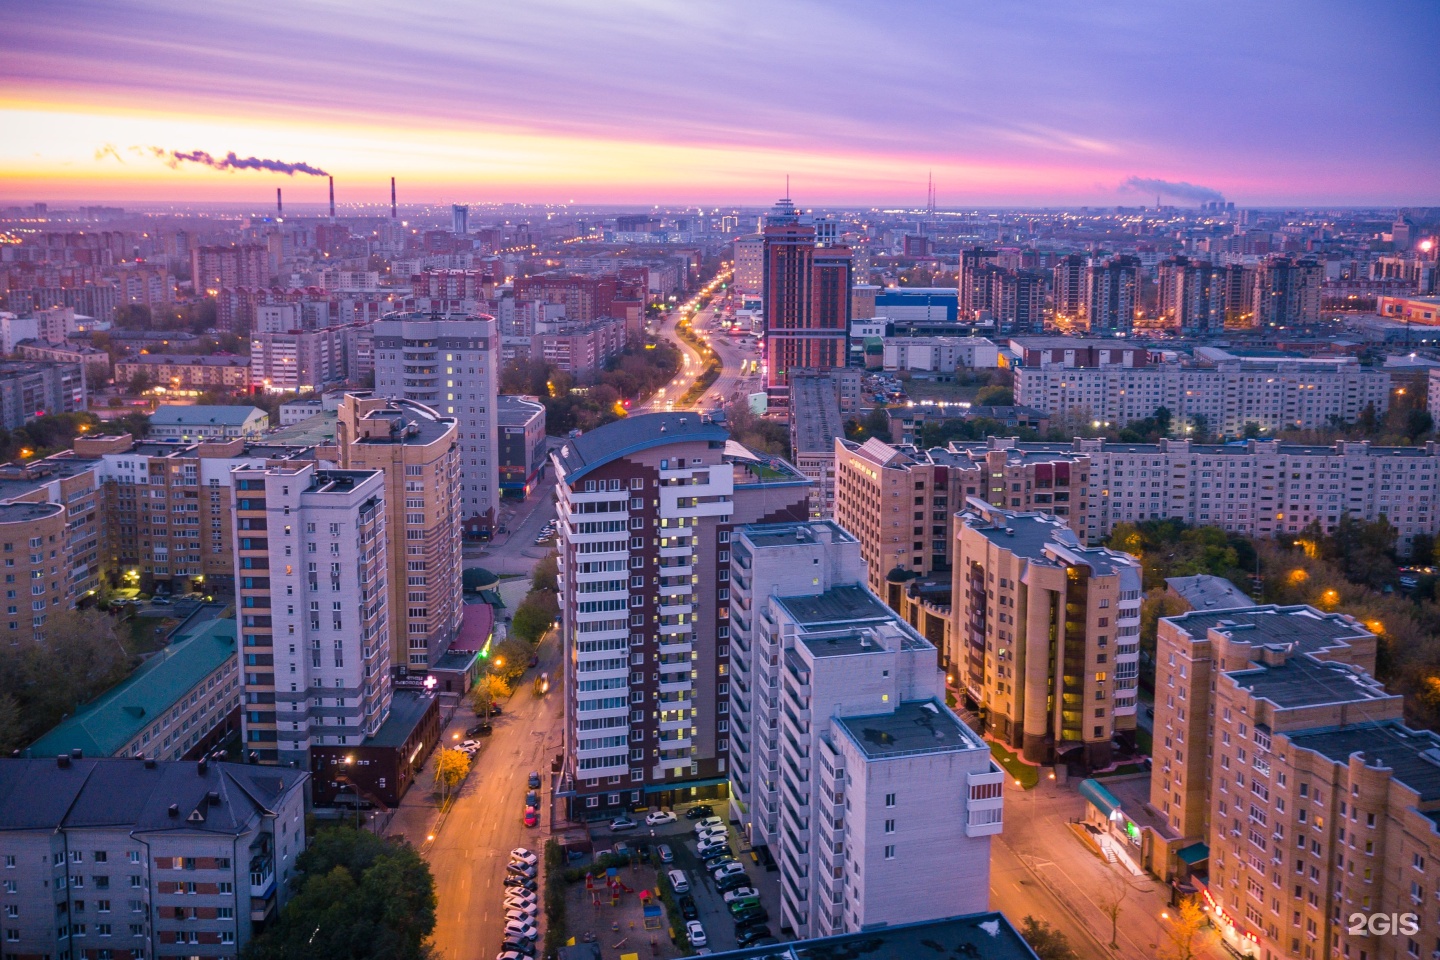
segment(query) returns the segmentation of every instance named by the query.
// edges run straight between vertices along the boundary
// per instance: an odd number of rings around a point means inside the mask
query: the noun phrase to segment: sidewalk
[[[439,800],[433,793],[434,767],[439,749],[432,751],[400,805],[392,813],[384,829],[386,835],[403,837],[423,852],[426,844],[431,841],[438,830]],[[442,736],[439,746],[445,746],[455,742],[454,734],[458,733],[463,741],[467,728],[475,722],[473,715],[458,700],[454,706],[447,706],[442,700]],[[485,753],[483,746],[476,758]],[[476,767],[472,761],[472,772]]]

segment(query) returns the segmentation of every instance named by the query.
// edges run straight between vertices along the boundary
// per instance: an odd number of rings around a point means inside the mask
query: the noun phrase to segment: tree
[[[248,944],[243,956],[248,960],[423,960],[428,956],[424,943],[434,928],[436,902],[434,882],[428,866],[413,847],[401,839],[383,838],[347,826],[320,831],[297,861],[299,890],[275,923]]]
[[[559,614],[558,602],[554,593],[546,590],[531,590],[516,610],[512,618],[512,634],[529,643],[537,643],[550,628]]]
[[[1172,413],[1166,406],[1159,406],[1153,414],[1152,417],[1161,436],[1168,436],[1172,423]]]
[[[488,717],[490,706],[497,700],[510,695],[511,689],[504,679],[494,674],[487,673],[478,678],[469,695],[471,707],[477,717]]]
[[[532,570],[531,590],[543,590],[554,592],[558,590],[558,561],[557,554],[552,551],[539,561]]]
[[[20,704],[14,696],[6,693],[0,695],[0,756],[8,756],[23,743],[24,736],[24,726],[21,716]]]
[[[1208,417],[1202,414],[1197,414],[1191,417],[1191,438],[1194,442],[1202,444],[1212,442]]]
[[[1207,916],[1197,897],[1192,895],[1182,899],[1174,914],[1173,921],[1165,933],[1167,942],[1161,952],[1162,960],[1195,960],[1198,947],[1197,941],[1207,920]]]
[[[1111,872],[1104,883],[1097,892],[1097,904],[1102,912],[1111,922],[1111,935],[1109,946],[1113,949],[1118,949],[1118,923],[1124,903],[1131,889],[1128,880],[1117,872]]]
[[[983,387],[977,393],[973,403],[978,406],[1013,406],[1015,402],[1013,390],[1003,386],[994,385]]]
[[[80,705],[96,697],[123,677],[129,664],[129,657],[114,633],[114,620],[99,611],[91,609],[60,611],[49,614],[42,630],[42,642],[26,645],[14,665],[21,691],[17,696],[24,708],[23,713],[31,732],[39,733],[53,725]]]
[[[1041,960],[1080,960],[1079,955],[1071,945],[1065,934],[1055,929],[1047,922],[1027,915],[1023,920],[1020,932],[1022,937]]]
[[[528,667],[529,658],[534,654],[533,644],[522,639],[511,636],[494,648],[491,659],[492,668],[495,674],[507,684],[512,685]]]
[[[464,780],[470,770],[470,757],[461,750],[442,748],[437,752],[434,779],[436,790],[442,796],[442,804],[448,801],[451,794]]]
[[[139,395],[144,393],[152,384],[152,380],[148,371],[141,369],[136,371],[129,381],[129,390],[132,394]]]

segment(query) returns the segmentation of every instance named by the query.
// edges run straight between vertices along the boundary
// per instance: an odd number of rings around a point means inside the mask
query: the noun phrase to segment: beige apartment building
[[[425,672],[447,649],[458,631],[462,612],[460,462],[457,421],[415,401],[382,398],[366,393],[347,393],[340,404],[336,429],[337,449],[320,448],[321,458],[337,460],[344,469],[381,471],[384,479],[384,497],[391,540],[389,587],[391,663],[402,668]]]
[[[999,442],[989,449],[937,448],[925,451],[872,438],[861,445],[839,436],[834,441],[835,474],[834,519],[860,541],[862,557],[867,563],[870,588],[894,609],[900,610],[906,580],[952,569],[954,558],[954,516],[972,496],[1008,509],[1056,515],[1083,537],[1088,524],[1089,457],[1052,446],[1038,452],[1023,449],[1013,441]]]
[[[1100,547],[1085,547],[1061,517],[997,508],[974,496],[956,520],[951,631],[944,664],[953,683],[977,709],[989,732],[1022,752],[1031,762],[1046,762],[1077,753],[1087,766],[1102,767],[1110,763],[1113,736],[1133,737],[1136,725],[1141,589],[1141,568],[1134,556]]]
[[[1410,960],[1440,950],[1435,933],[1440,917],[1440,736],[1403,725],[1403,701],[1373,678],[1377,637],[1354,619],[1301,606],[1190,613],[1159,622],[1152,807],[1209,856],[1196,862],[1205,896],[1221,934],[1240,954],[1264,958]]]

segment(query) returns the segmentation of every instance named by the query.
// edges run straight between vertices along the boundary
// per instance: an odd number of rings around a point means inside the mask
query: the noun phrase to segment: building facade
[[[116,382],[128,386],[140,382],[166,389],[185,389],[208,390],[219,388],[242,390],[249,389],[251,360],[245,357],[223,356],[155,355],[145,354],[115,363]]]
[[[1072,754],[1093,768],[1110,764],[1114,736],[1133,737],[1140,667],[1140,564],[1133,556],[1103,547],[1085,547],[1060,518],[1001,509],[976,498],[955,522],[956,558],[951,594],[952,626],[946,665],[993,735],[1023,752],[1025,759],[1042,764]]]
[[[484,315],[395,314],[374,324],[375,393],[415,400],[443,415],[458,420],[461,457],[461,489],[459,499],[466,536],[489,536],[494,522],[494,512],[499,499],[497,410],[499,339],[495,319]]]
[[[154,439],[193,442],[242,438],[256,439],[270,427],[268,414],[259,408],[243,405],[181,405],[161,404],[151,416],[148,436]]]
[[[808,516],[808,481],[785,462],[753,453],[731,442],[723,426],[693,414],[664,413],[633,416],[570,439],[550,455],[556,471],[559,527],[559,596],[566,661],[563,771],[558,792],[576,818],[597,818],[640,803],[671,803],[697,796],[723,796],[730,770],[731,532],[735,524],[804,519]]]
[[[503,495],[524,500],[534,488],[547,465],[546,413],[544,405],[534,398],[520,396],[502,395],[498,399],[497,421],[500,434],[499,449],[499,483]]]
[[[29,361],[0,362],[0,426],[13,430],[23,426],[28,421],[45,415],[87,410],[88,398],[84,364]]]

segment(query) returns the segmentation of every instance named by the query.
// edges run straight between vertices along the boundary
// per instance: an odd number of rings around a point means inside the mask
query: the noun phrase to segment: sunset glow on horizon
[[[932,170],[942,206],[1152,203],[1155,193],[1126,183],[1162,181],[1167,203],[1190,203],[1200,190],[1250,204],[1440,203],[1440,99],[1411,85],[1408,96],[1394,96],[1391,64],[1424,62],[1440,21],[1434,5],[1397,4],[1369,9],[1364,18],[1305,16],[1303,4],[1216,4],[1181,29],[1174,11],[1134,6],[1029,5],[1021,27],[1007,11],[917,3],[893,5],[883,17],[866,4],[530,4],[478,10],[469,18],[425,1],[390,13],[327,4],[218,6],[12,3],[0,111],[0,196],[8,200],[265,201],[279,185],[296,204],[324,202],[324,178],[163,162],[150,148],[303,162],[335,175],[340,202],[388,202],[388,178],[399,177],[403,202],[766,203],[780,194],[787,173],[808,203],[919,204]],[[1282,23],[1289,35],[1283,48],[1270,46]]]

